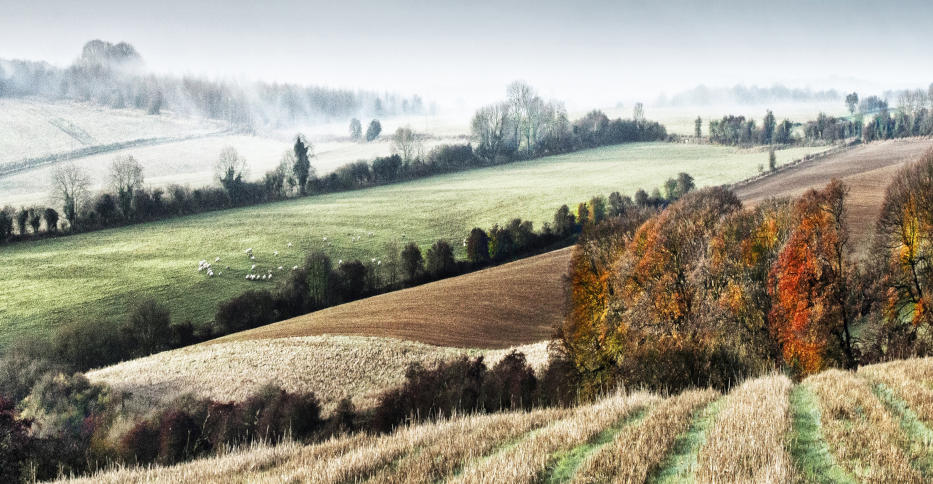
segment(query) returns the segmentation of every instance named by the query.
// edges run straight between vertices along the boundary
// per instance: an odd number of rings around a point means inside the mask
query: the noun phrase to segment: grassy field
[[[218,302],[250,288],[269,287],[285,276],[277,267],[288,270],[313,249],[323,248],[335,259],[381,258],[387,241],[414,241],[425,247],[440,237],[460,241],[473,226],[487,227],[516,216],[542,223],[549,220],[558,206],[617,190],[628,194],[640,187],[652,188],[680,172],[693,173],[699,186],[733,182],[755,174],[767,160],[767,153],[712,146],[648,143],[608,147],[531,161],[429,178],[400,184],[206,214],[2,248],[5,271],[0,272],[0,347],[15,337],[32,337],[71,319],[122,320],[130,304],[144,297],[154,297],[170,306],[175,321],[187,319],[198,325],[212,319]],[[273,281],[257,282],[244,280],[254,263],[259,271],[274,270]],[[778,152],[779,163],[786,163],[818,148],[797,148]],[[215,261],[221,275],[211,278],[197,271],[198,260]],[[251,262],[243,252],[253,247],[256,260]]]
[[[829,370],[795,384],[784,375],[771,375],[746,381],[724,396],[712,390],[695,390],[667,397],[641,392],[611,395],[597,402],[564,409],[544,409],[504,414],[470,415],[405,427],[387,435],[353,434],[310,445],[291,442],[276,446],[258,445],[219,456],[168,467],[117,469],[72,482],[425,482],[487,483],[498,482],[590,483],[595,482],[745,482],[768,483],[805,482],[930,482],[933,476],[929,435],[933,420],[933,357],[866,366],[856,372]]]

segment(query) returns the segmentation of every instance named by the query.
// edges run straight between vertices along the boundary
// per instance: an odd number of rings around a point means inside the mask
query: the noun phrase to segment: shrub
[[[119,447],[123,459],[128,462],[133,462],[137,464],[146,464],[154,462],[159,455],[160,449],[160,436],[159,429],[154,426],[151,422],[144,420],[138,422],[127,432],[120,438]]]
[[[500,361],[486,374],[483,385],[486,411],[496,411],[506,409],[529,409],[534,402],[534,398],[537,381],[533,370],[527,363],[525,355],[513,350]]]
[[[271,322],[276,319],[274,298],[267,290],[251,290],[221,303],[215,316],[215,321],[224,333],[231,333],[260,326]]]
[[[126,328],[128,339],[132,344],[134,353],[139,356],[145,356],[168,348],[172,342],[171,316],[167,307],[150,298],[140,302],[132,310]]]
[[[32,440],[29,436],[29,430],[32,423],[30,419],[21,419],[17,416],[13,402],[0,396],[0,482],[13,483],[25,480],[25,472],[29,464],[32,445]]]
[[[240,405],[241,422],[245,425],[246,435],[253,439],[261,439],[274,442],[278,441],[290,434],[292,438],[299,439],[308,438],[321,427],[320,410],[319,401],[313,393],[294,394],[289,393],[274,385],[267,385]]]
[[[170,464],[182,461],[197,455],[202,448],[201,441],[201,428],[189,413],[178,410],[169,410],[162,414],[159,423],[159,443],[158,462],[165,464]]]

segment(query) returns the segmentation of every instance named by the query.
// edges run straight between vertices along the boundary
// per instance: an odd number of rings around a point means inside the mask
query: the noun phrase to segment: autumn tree
[[[889,324],[905,326],[912,338],[916,338],[919,330],[933,326],[933,287],[933,186],[933,151],[929,151],[917,162],[901,170],[887,188],[876,230],[877,253],[884,257],[885,318]]]
[[[769,272],[769,288],[772,300],[769,324],[781,348],[784,360],[803,375],[812,374],[835,364],[850,368],[856,363],[855,346],[852,333],[852,311],[847,303],[849,294],[848,282],[854,269],[850,260],[845,202],[847,187],[838,180],[834,180],[822,190],[809,190],[794,205],[795,226],[787,243]]]

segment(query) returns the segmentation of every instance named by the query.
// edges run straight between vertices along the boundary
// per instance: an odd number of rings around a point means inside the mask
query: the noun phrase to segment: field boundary
[[[152,146],[234,134],[234,130],[224,130],[210,133],[177,137],[165,137],[143,138],[101,145],[96,145],[65,152],[61,152],[37,157],[32,157],[16,161],[0,164],[0,178],[17,174],[57,163],[130,148]]]
[[[778,175],[801,167],[809,163],[842,153],[862,144],[860,140],[854,140],[818,153],[808,155],[770,170],[731,184],[722,185],[722,187],[732,191],[749,185],[772,176]]]

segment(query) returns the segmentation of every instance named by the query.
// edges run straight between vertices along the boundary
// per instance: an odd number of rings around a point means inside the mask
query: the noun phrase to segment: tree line
[[[0,60],[0,97],[14,98],[32,96],[88,102],[117,109],[134,108],[156,116],[164,109],[226,121],[243,127],[286,126],[301,122],[342,118],[363,112],[381,116],[396,114],[415,114],[424,112],[426,107],[420,96],[405,97],[389,94],[381,95],[370,92],[335,89],[326,87],[260,83],[242,84],[226,81],[214,81],[193,77],[176,78],[145,73],[142,58],[133,46],[125,43],[114,44],[94,39],[84,45],[80,58],[63,70],[45,63],[17,60]]]
[[[887,189],[871,247],[862,258],[853,257],[845,203],[848,188],[839,181],[809,191],[796,200],[774,200],[746,209],[730,191],[714,187],[690,193],[660,212],[631,212],[621,217],[611,217],[583,233],[572,255],[569,314],[557,330],[563,347],[579,374],[582,395],[619,384],[670,389],[710,385],[725,388],[746,377],[779,367],[803,377],[830,367],[849,368],[882,360],[930,354],[933,342],[930,338],[933,273],[928,263],[933,237],[933,151],[899,173]]]

